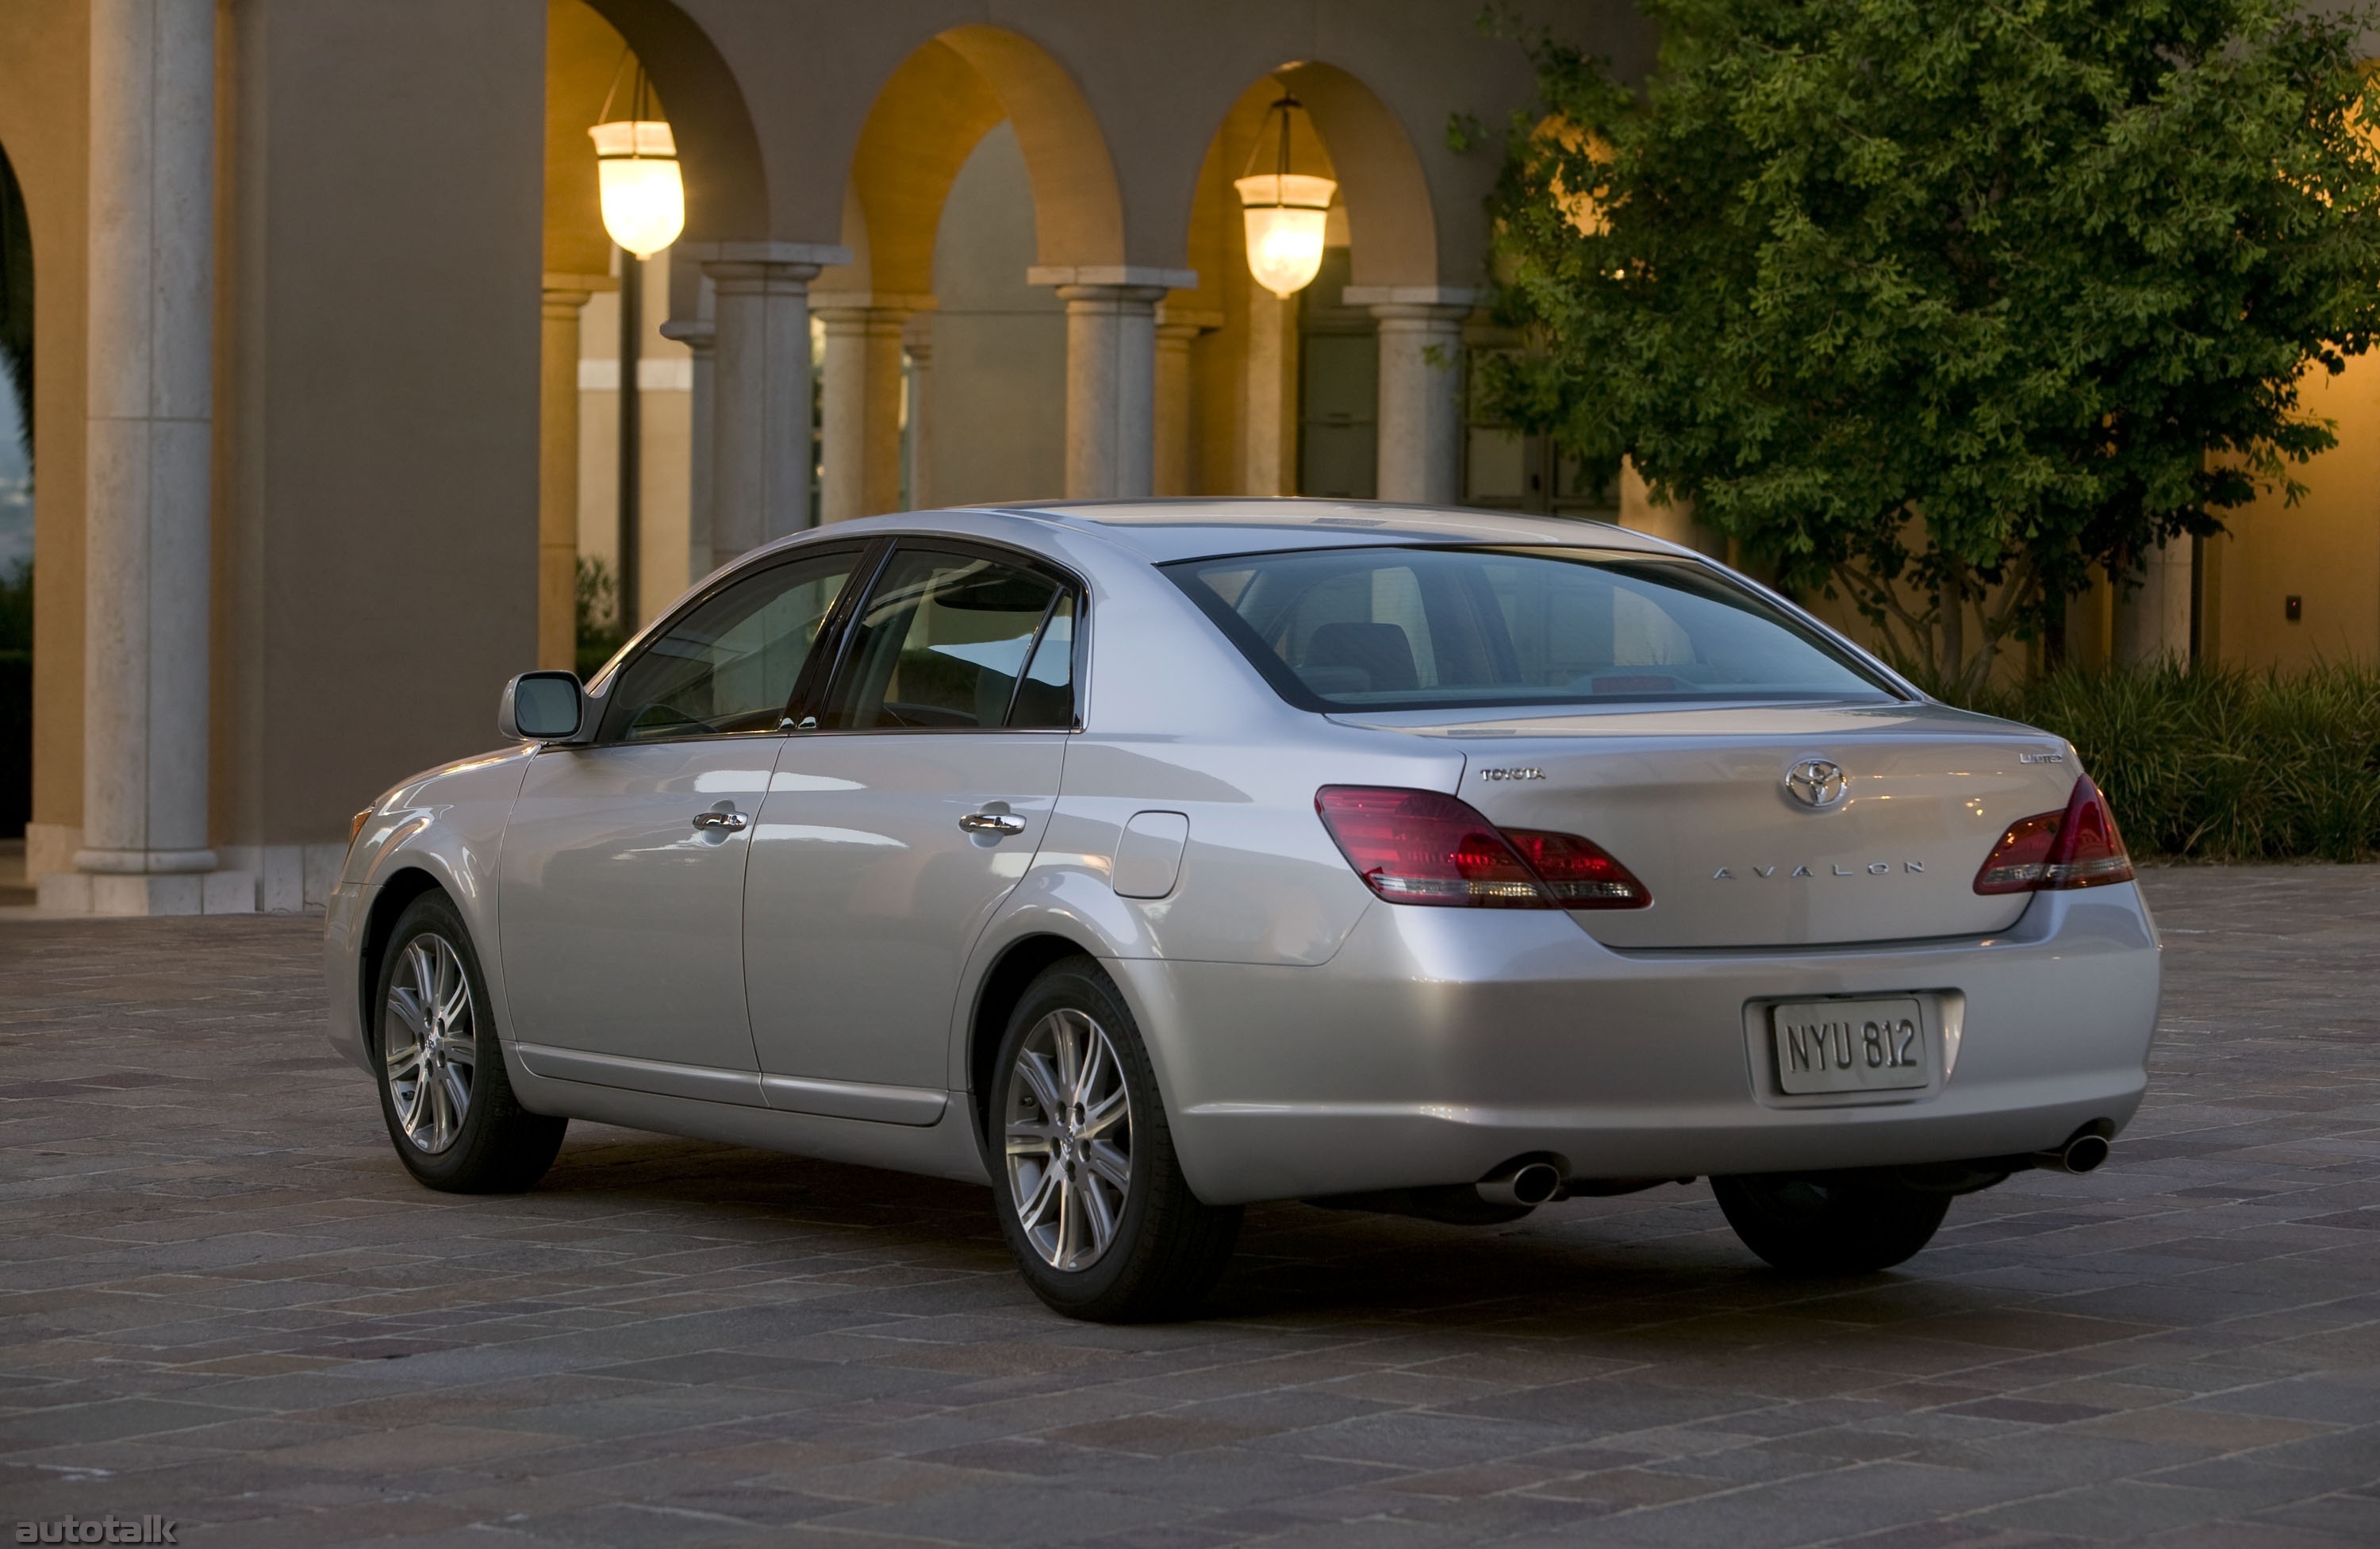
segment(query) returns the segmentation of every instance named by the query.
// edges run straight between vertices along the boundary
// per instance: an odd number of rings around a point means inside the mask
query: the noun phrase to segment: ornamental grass
[[[2366,860],[2380,850],[2380,670],[2357,665],[2327,665],[2293,674],[2168,665],[2095,672],[2062,668],[2023,686],[1964,696],[1965,706],[2036,726],[2068,738],[2108,800],[2134,854],[2219,862],[2288,860]]]

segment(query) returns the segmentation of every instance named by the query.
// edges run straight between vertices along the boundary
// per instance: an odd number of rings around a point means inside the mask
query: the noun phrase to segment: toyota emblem
[[[1848,794],[1847,775],[1840,765],[1826,759],[1807,759],[1794,764],[1785,776],[1784,783],[1787,789],[1795,799],[1814,810],[1827,810],[1840,804]]]

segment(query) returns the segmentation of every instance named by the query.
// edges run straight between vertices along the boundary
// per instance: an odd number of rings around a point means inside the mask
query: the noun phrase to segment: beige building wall
[[[89,18],[82,0],[0,0],[0,138],[24,193],[31,232],[35,277],[34,622],[32,807],[27,837],[29,876],[67,869],[81,841],[83,655],[86,185],[88,174]]]
[[[349,815],[405,774],[488,747],[503,681],[535,660],[545,0],[412,0],[401,6],[242,0],[220,43],[238,86],[225,106],[237,151],[225,183],[237,208],[223,230],[233,319],[217,335],[230,390],[217,397],[224,488],[218,549],[216,845],[228,860],[260,872],[268,908],[311,899],[344,848]]]
[[[2272,494],[2229,517],[2228,535],[2208,542],[2204,607],[2212,648],[2221,661],[2253,667],[2301,668],[2323,660],[2380,663],[2380,358],[2353,359],[2339,376],[2311,372],[2303,384],[2303,409],[2336,422],[2340,445],[2296,471],[2308,492],[2293,507]],[[2288,598],[2300,598],[2300,620],[2288,619]]]

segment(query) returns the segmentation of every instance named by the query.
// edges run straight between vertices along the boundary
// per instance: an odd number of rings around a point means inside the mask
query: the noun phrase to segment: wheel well
[[[971,1110],[979,1140],[989,1134],[987,1104],[994,1062],[1009,1018],[1031,982],[1048,967],[1068,957],[1092,955],[1077,942],[1053,934],[1037,934],[1021,939],[1008,947],[984,978],[970,1027],[967,1067]]]
[[[441,890],[438,881],[430,872],[409,866],[392,874],[381,887],[367,919],[357,991],[362,1039],[368,1051],[376,1055],[376,1030],[371,1003],[387,945],[405,909],[422,894]]]

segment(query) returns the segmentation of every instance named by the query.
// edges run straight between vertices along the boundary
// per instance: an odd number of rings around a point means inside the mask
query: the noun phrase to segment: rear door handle
[[[696,814],[691,821],[692,828],[706,832],[738,832],[747,827],[748,818],[744,812],[730,811],[713,811]]]
[[[1014,812],[969,812],[957,819],[959,828],[971,834],[992,834],[1006,835],[1021,834],[1026,826],[1026,819]]]

